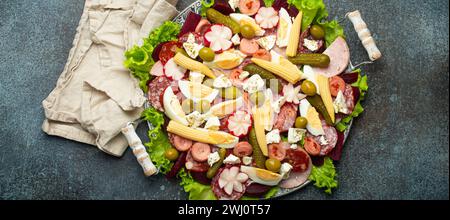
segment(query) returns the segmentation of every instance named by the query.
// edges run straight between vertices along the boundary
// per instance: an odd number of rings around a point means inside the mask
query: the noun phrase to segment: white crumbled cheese
[[[290,147],[290,149],[296,150],[298,147],[298,145],[296,144],[291,144]]]
[[[271,131],[266,134],[266,140],[267,144],[275,143],[279,143],[281,140],[280,133],[278,129],[275,129]]]
[[[236,46],[240,44],[240,38],[238,34],[236,34],[231,38],[231,42]]]
[[[283,96],[279,97],[276,101],[272,103],[272,109],[273,109],[275,113],[279,113],[280,112],[280,108],[285,104],[286,100],[287,99]]]
[[[249,93],[250,94],[260,91],[265,87],[265,82],[261,77],[259,74],[255,74],[253,75],[243,83],[243,89]]]
[[[288,162],[287,164],[286,162],[282,164],[280,168],[280,175],[284,176],[283,177],[283,179],[287,179],[288,178],[291,171],[293,167]]]
[[[318,41],[314,40],[310,40],[305,38],[304,40],[304,44],[303,45],[308,49],[313,52],[318,50],[319,48]]]
[[[342,92],[343,91],[339,91],[333,103],[333,105],[335,113],[339,113],[340,112],[345,114],[349,114],[350,113],[348,107],[347,107],[345,98]]]
[[[204,128],[206,129],[213,130],[217,130],[215,131],[219,130],[220,125],[220,121],[218,117],[216,116],[212,116],[210,117],[206,120],[206,122]]]
[[[328,142],[323,134],[322,136],[320,136],[319,140],[321,145],[327,145],[328,143]]]
[[[189,80],[194,83],[202,83],[205,76],[205,75],[195,71],[190,71],[189,76]]]
[[[241,80],[243,80],[249,76],[251,74],[247,71],[243,71],[239,76],[238,78]]]
[[[297,128],[289,128],[288,133],[288,142],[291,143],[296,143],[300,141],[303,137],[303,136],[306,132],[306,130],[305,129]]]
[[[196,42],[196,38],[195,38],[194,34],[190,33],[189,32],[188,37],[186,41],[188,43],[195,43]]]
[[[199,127],[200,125],[204,123],[205,119],[204,115],[203,115],[197,111],[195,111],[186,116],[186,120],[188,121],[190,127],[195,128]]]
[[[266,50],[269,51],[275,46],[276,38],[276,36],[274,35],[267,35],[269,36],[262,37],[257,40],[256,39],[257,44]]]
[[[273,50],[270,51],[271,57],[271,62],[275,62],[273,63],[278,64],[280,63],[280,58],[282,58],[282,55],[279,54]]]
[[[234,12],[237,7],[238,7],[239,3],[240,0],[229,0],[228,2],[229,6],[233,9]]]
[[[252,161],[252,157],[246,156],[245,155],[242,159],[243,164],[249,166],[247,165],[251,165]]]
[[[209,166],[213,166],[213,164],[214,164],[221,159],[220,158],[220,157],[218,152],[213,152],[215,153],[212,153],[208,155],[208,159],[207,161],[209,165]]]
[[[199,52],[203,47],[203,46],[196,43],[191,43],[185,42],[184,44],[183,42],[183,47],[188,55],[192,58],[194,59],[198,56]]]
[[[237,164],[241,163],[241,162],[240,158],[235,156],[236,155],[231,154],[226,158],[224,159],[223,163],[228,164]]]
[[[232,86],[232,83],[229,78],[228,78],[223,74],[215,78],[213,82],[213,86],[216,88],[227,88]]]

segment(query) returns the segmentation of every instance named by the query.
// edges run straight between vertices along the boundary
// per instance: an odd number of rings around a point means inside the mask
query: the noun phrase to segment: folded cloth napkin
[[[129,145],[119,130],[126,126],[127,122],[134,121],[140,117],[145,99],[143,92],[139,87],[138,82],[123,65],[125,51],[150,33],[150,31],[162,24],[166,20],[171,20],[178,12],[175,7],[178,0],[86,0],[85,5],[66,65],[57,82],[56,86],[46,99],[42,102],[46,118],[42,126],[43,131],[50,135],[54,135],[96,146],[102,151],[115,156],[121,156]]]

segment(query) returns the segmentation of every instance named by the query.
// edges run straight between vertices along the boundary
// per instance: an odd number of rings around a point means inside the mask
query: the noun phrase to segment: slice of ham
[[[312,163],[310,159],[309,165],[306,171],[302,172],[291,172],[289,175],[288,179],[283,180],[280,184],[279,186],[282,188],[290,189],[299,186],[307,181],[312,169]]]
[[[349,48],[346,42],[342,37],[339,37],[322,53],[328,55],[330,59],[330,63],[328,67],[326,68],[322,68],[314,67],[313,70],[314,72],[325,76],[330,77],[337,75],[343,72],[347,67],[349,63],[350,57],[350,55]]]

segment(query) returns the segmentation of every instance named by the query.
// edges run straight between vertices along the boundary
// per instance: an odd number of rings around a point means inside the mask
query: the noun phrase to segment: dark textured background
[[[331,18],[342,18],[347,11],[360,9],[385,57],[375,64],[362,68],[369,76],[370,93],[364,104],[366,110],[362,116],[356,120],[343,153],[343,160],[337,165],[339,186],[331,197],[311,185],[283,199],[449,199],[449,140],[448,135],[449,93],[449,22],[448,0],[423,1],[401,0],[348,0],[334,1],[326,0]],[[104,154],[94,147],[47,135],[40,129],[44,116],[41,102],[53,88],[64,66],[84,4],[83,0],[62,1],[58,0],[0,0],[0,9],[0,199],[185,199],[186,195],[176,183],[169,182],[162,176],[145,178],[130,150],[120,159]],[[352,54],[352,60],[358,62],[368,58],[347,20],[344,24]],[[194,0],[181,0],[177,8],[182,9]],[[140,125],[139,134],[145,136],[146,126]]]

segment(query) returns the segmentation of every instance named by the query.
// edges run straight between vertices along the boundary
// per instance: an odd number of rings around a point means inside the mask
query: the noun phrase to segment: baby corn
[[[181,53],[177,53],[174,58],[174,60],[176,64],[192,71],[199,72],[213,79],[217,78],[216,77],[211,69],[210,69],[205,65],[202,63],[192,59],[186,56]]]
[[[301,30],[302,20],[302,11],[300,11],[294,21],[292,27],[291,32],[289,38],[288,44],[286,50],[286,55],[290,57],[296,56],[297,54],[298,47]]]

